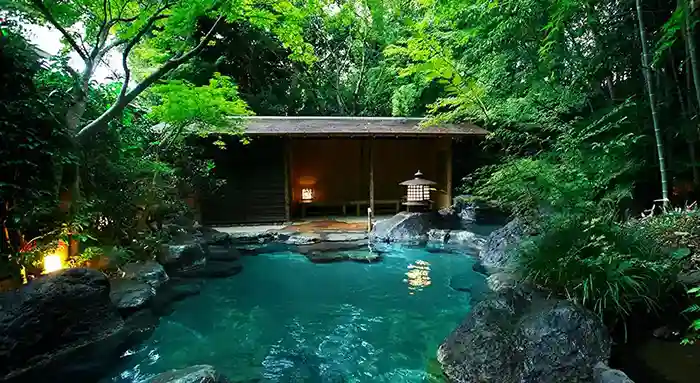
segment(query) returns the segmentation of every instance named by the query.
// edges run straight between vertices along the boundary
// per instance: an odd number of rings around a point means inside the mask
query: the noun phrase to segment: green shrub
[[[637,309],[654,310],[659,306],[659,301],[674,285],[680,262],[667,251],[639,225],[618,223],[609,215],[603,216],[590,214],[556,214],[542,224],[540,235],[522,244],[520,260],[524,276],[535,285],[543,287],[559,295],[580,303],[594,311],[607,321],[625,320]]]
[[[680,342],[683,344],[694,344],[699,336],[698,332],[700,332],[700,318],[695,318],[691,323],[689,327],[689,331],[685,338]],[[697,301],[700,297],[700,286],[688,289],[688,294]],[[695,314],[700,313],[700,306],[698,303],[694,303],[686,309],[683,313],[693,313]]]

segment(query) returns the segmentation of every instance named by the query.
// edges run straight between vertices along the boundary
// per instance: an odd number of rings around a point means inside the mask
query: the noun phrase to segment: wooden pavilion
[[[375,213],[394,213],[402,208],[402,198],[407,192],[399,183],[412,177],[419,169],[427,178],[437,182],[432,194],[435,208],[449,206],[452,200],[453,174],[453,153],[457,143],[482,138],[487,132],[478,126],[467,124],[420,127],[421,118],[312,117],[249,117],[245,119],[246,133],[251,140],[250,144],[230,143],[229,148],[215,152],[216,175],[226,180],[225,185],[211,196],[202,196],[200,207],[203,221],[209,224],[288,222],[294,218],[312,215],[366,215],[368,206]]]

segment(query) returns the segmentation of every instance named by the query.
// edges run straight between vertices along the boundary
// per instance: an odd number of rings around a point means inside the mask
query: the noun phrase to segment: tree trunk
[[[658,158],[661,182],[662,202],[665,208],[668,203],[668,186],[663,143],[656,103],[654,90],[652,84],[652,79],[648,56],[648,46],[645,34],[643,15],[641,0],[636,0],[636,9],[637,13],[640,37],[640,41],[642,48],[642,68],[649,98],[649,104],[651,111]]]
[[[687,5],[686,0],[682,0],[686,6],[685,13],[684,27],[690,61],[691,64],[693,81],[697,104],[700,105],[700,71],[698,61],[695,41],[693,31],[690,26],[690,21],[691,13],[695,12],[692,3],[689,8]]]

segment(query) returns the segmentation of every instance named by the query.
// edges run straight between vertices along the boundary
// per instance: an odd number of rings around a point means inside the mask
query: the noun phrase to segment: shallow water
[[[211,364],[233,381],[298,382],[413,382],[436,381],[427,371],[433,370],[437,346],[461,321],[470,308],[470,294],[450,288],[450,277],[460,275],[460,285],[473,283],[476,289],[484,285],[483,276],[471,270],[475,260],[470,256],[422,249],[393,247],[378,264],[347,263],[313,264],[299,254],[287,252],[270,253],[243,258],[244,269],[241,274],[227,279],[207,281],[200,295],[178,303],[173,314],[162,319],[159,327],[145,344],[127,359],[125,368],[111,380],[118,382],[140,382],[166,370],[198,364]]]

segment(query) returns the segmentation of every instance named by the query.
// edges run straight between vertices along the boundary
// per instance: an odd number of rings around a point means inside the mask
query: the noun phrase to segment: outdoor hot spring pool
[[[167,370],[199,364],[212,365],[234,382],[437,382],[435,358],[437,346],[464,318],[472,305],[470,292],[458,291],[450,286],[452,278],[458,279],[463,290],[482,291],[485,285],[484,276],[472,270],[475,259],[462,253],[396,246],[389,248],[381,262],[370,264],[350,262],[313,264],[300,254],[289,252],[268,253],[243,258],[243,272],[227,279],[208,280],[199,295],[177,303],[172,314],[163,318],[153,335],[125,361],[126,366],[112,378],[112,382],[141,382]]]

